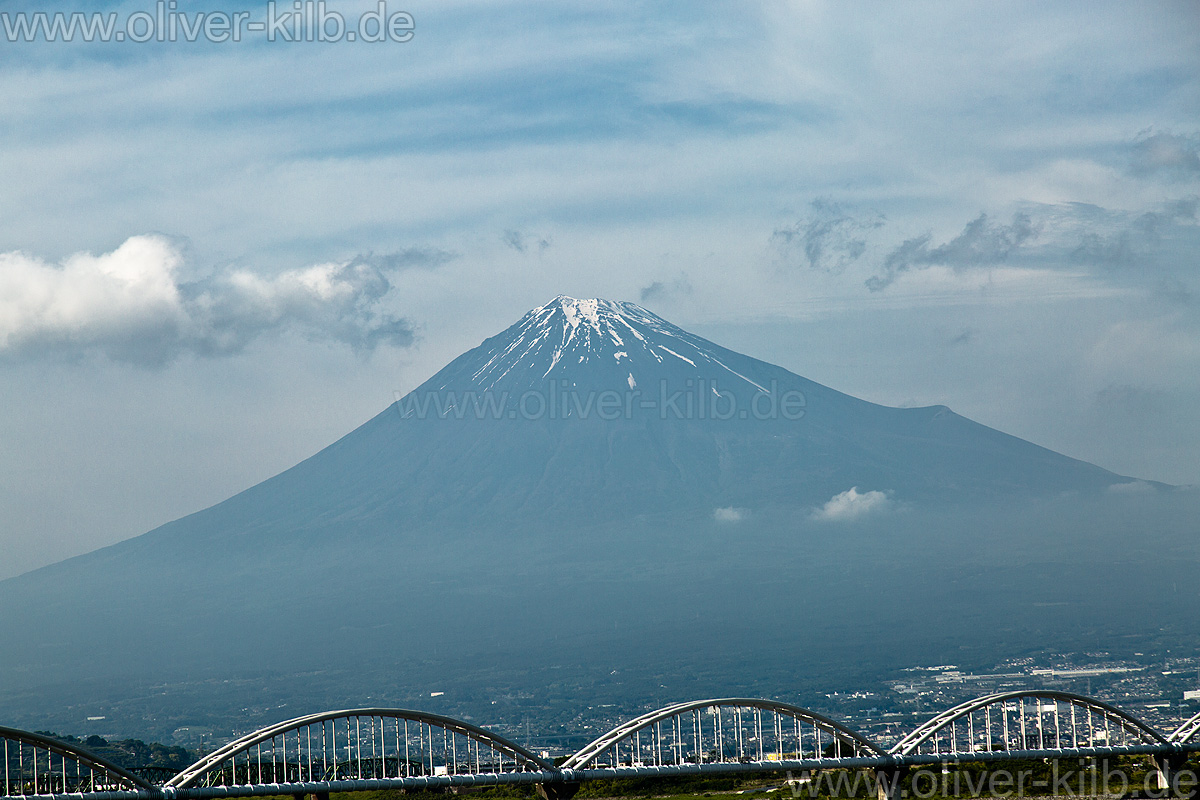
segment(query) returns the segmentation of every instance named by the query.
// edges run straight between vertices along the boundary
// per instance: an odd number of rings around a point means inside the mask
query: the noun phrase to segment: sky
[[[1177,484],[1200,483],[1200,8],[1194,2],[857,3],[754,0],[673,2],[378,0],[326,4],[354,25],[366,11],[408,14],[408,41],[305,42],[251,33],[236,41],[0,41],[0,579],[113,543],[219,501],[298,462],[370,418],[456,356],[558,294],[631,300],[704,337],[862,398],[895,406],[946,404],[962,415],[1125,475]],[[118,14],[119,25],[157,13],[153,0],[37,7]],[[267,17],[267,3],[179,3],[183,11]],[[33,4],[7,2],[3,13],[34,12]]]

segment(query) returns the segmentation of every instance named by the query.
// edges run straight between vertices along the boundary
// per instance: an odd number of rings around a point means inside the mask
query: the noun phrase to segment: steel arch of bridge
[[[571,756],[561,765],[562,769],[584,769],[593,763],[600,755],[647,730],[653,734],[662,722],[681,718],[689,713],[710,711],[719,716],[721,708],[748,709],[773,713],[779,718],[789,718],[795,722],[794,734],[797,741],[797,758],[802,750],[801,724],[813,728],[815,754],[821,754],[821,734],[828,735],[830,743],[838,742],[849,747],[850,751],[846,756],[885,756],[884,751],[859,733],[827,717],[800,707],[771,700],[748,698],[721,698],[678,703],[649,712],[619,725],[587,745]],[[697,734],[693,743],[697,752],[702,749],[703,729],[698,720],[694,729],[688,732]],[[676,746],[673,763],[681,761],[682,755]],[[682,729],[681,723],[670,731],[677,737]],[[748,759],[739,752],[739,760]],[[657,734],[661,744],[661,729]],[[635,747],[640,750],[641,746],[639,741]],[[673,748],[678,737],[670,744]],[[747,758],[756,762],[762,759]],[[713,744],[718,734],[714,732]]]
[[[155,789],[147,781],[81,747],[40,734],[12,728],[0,726],[0,738],[3,742],[2,788],[4,796],[12,796],[90,792],[132,792]]]
[[[504,771],[504,756],[513,761],[513,771],[553,771],[554,767],[519,745],[490,731],[450,717],[405,709],[364,708],[325,712],[291,719],[262,728],[229,743],[207,755],[175,776],[164,785],[164,789],[187,789],[214,771],[223,773],[226,764],[231,766],[231,779],[236,782],[238,758],[267,743],[271,743],[271,784],[290,784],[288,769],[287,740],[288,734],[297,733],[296,746],[293,753],[302,771],[304,757],[308,757],[308,783],[314,781],[311,738],[306,748],[298,733],[316,725],[333,724],[335,750],[337,724],[344,721],[347,725],[345,744],[349,753],[351,749],[350,721],[356,721],[355,735],[360,779],[363,765],[362,739],[358,734],[363,719],[370,720],[372,750],[368,760],[373,766],[383,760],[384,775],[372,774],[387,780],[386,736],[382,720],[387,719],[396,721],[396,751],[392,759],[397,765],[395,779],[401,779],[400,748],[405,750],[405,762],[409,761],[407,746],[409,739],[407,723],[428,726],[431,751],[434,743],[432,729],[439,729],[450,735],[457,734],[476,744],[477,762],[481,744],[500,757],[498,771]],[[283,739],[284,781],[276,779],[277,762],[274,741]],[[255,783],[264,783],[260,749]],[[380,720],[380,749],[375,749],[375,720]],[[326,757],[322,762],[323,769],[329,765],[324,742],[320,742]],[[337,764],[335,752],[333,780],[337,778]],[[400,733],[399,723],[405,723],[403,740]],[[317,781],[330,779],[325,775]]]
[[[887,771],[925,764],[1079,755],[1154,755],[1163,770],[1175,769],[1189,753],[1200,751],[1200,713],[1166,735],[1112,705],[1083,695],[1047,690],[1021,690],[985,695],[941,712],[914,729],[887,751],[861,734],[825,716],[800,707],[764,699],[726,698],[676,703],[624,722],[585,746],[557,767],[498,734],[451,717],[400,709],[370,708],[325,712],[272,724],[225,745],[158,786],[79,747],[43,735],[0,726],[5,756],[2,795],[43,800],[199,800],[344,791],[536,784],[546,787],[548,797],[569,798],[580,782],[603,778],[859,767]]]
[[[1083,747],[1095,748],[1094,738],[1099,734],[1092,727],[1097,714],[1105,727],[1105,747],[1112,748],[1111,739],[1114,723],[1118,732],[1139,740],[1134,744],[1169,747],[1171,743],[1168,738],[1138,719],[1112,705],[1083,695],[1053,690],[1018,690],[987,695],[965,702],[940,713],[907,734],[889,751],[890,755],[902,757],[918,753],[922,745],[933,739],[935,751],[939,754],[948,752],[939,748],[938,735],[948,731],[949,755],[964,752],[979,754],[999,749],[1010,749],[1011,738],[1008,727],[1011,701],[1018,701],[1019,730],[1010,732],[1012,736],[1020,735],[1021,746],[1015,749],[1024,751],[1077,750]],[[991,709],[998,709],[1003,729],[1002,747],[977,749],[973,721],[977,712],[985,712],[981,732],[990,746],[994,744]],[[1071,710],[1069,719],[1072,746],[1063,748],[1062,726],[1058,714],[1060,704],[1065,704]],[[968,746],[965,750],[956,749],[963,731],[957,731],[957,723],[966,719]],[[1046,731],[1043,725],[1042,714],[1053,713],[1055,731]],[[1026,720],[1037,732],[1039,746],[1031,747]],[[1088,725],[1084,745],[1079,744],[1077,723]],[[1043,710],[1043,701],[1054,702],[1054,710],[1050,712]],[[1033,701],[1035,709],[1026,716],[1026,701]],[[1076,708],[1085,711],[1085,720],[1076,720]],[[1053,734],[1052,746],[1046,747],[1046,734]]]
[[[1183,723],[1168,736],[1169,740],[1174,743],[1181,744],[1187,743],[1192,741],[1200,730],[1200,713],[1198,713]]]

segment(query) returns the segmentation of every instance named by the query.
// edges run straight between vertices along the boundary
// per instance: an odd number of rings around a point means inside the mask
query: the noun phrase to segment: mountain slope
[[[294,468],[204,513],[207,535],[226,535],[235,529],[258,530],[369,523],[407,529],[429,525],[532,522],[584,514],[600,519],[721,507],[812,506],[854,486],[893,493],[902,501],[927,502],[1098,489],[1129,480],[967,420],[942,406],[899,410],[868,403],[687,333],[634,304],[559,297],[450,363],[416,390],[346,437]]]
[[[1041,558],[1049,538],[1012,530],[1013,548],[996,551],[968,532],[990,524],[995,510],[1068,494],[1104,498],[1104,488],[1130,480],[967,420],[944,407],[898,409],[871,404],[694,336],[633,304],[559,297],[453,361],[413,392],[315,456],[235,497],[120,544],[0,583],[0,641],[23,642],[36,630],[35,645],[0,649],[0,701],[44,704],[86,675],[128,681],[183,675],[200,682],[249,670],[278,675],[350,664],[361,673],[430,663],[429,653],[550,652],[568,631],[572,649],[630,647],[630,658],[662,657],[661,643],[716,620],[726,627],[759,617],[758,599],[742,587],[760,585],[762,564],[774,568],[774,582],[813,570],[803,619],[828,619],[827,642],[845,640],[836,620],[892,619],[906,612],[891,593],[933,591],[915,568],[956,548],[960,558],[1005,559],[1019,577],[1023,563]],[[813,520],[812,510],[851,488],[889,493],[898,506],[933,515],[932,527],[901,515],[862,528],[856,545]],[[1059,546],[1081,582],[1095,574],[1074,553],[1078,525],[1069,513]],[[209,696],[242,708],[216,683]],[[964,509],[984,509],[969,523],[953,517]],[[732,537],[728,520],[743,520]]]

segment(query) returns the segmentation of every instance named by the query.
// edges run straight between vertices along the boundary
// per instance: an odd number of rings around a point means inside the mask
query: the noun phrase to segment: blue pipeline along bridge
[[[854,730],[826,716],[796,706],[764,699],[726,698],[677,703],[624,722],[556,764],[495,733],[460,720],[418,711],[378,708],[331,711],[291,719],[257,730],[218,748],[174,776],[121,768],[79,747],[39,734],[0,726],[4,761],[1,796],[96,800],[202,800],[279,795],[327,799],[329,793],[389,789],[425,790],[531,784],[548,800],[566,800],[586,781],[641,777],[873,768],[881,778],[880,795],[893,794],[897,774],[924,765],[1083,757],[1145,756],[1153,759],[1161,786],[1170,787],[1172,776],[1200,746],[1200,713],[1172,732],[1159,731],[1123,710],[1094,698],[1059,691],[1015,691],[983,696],[936,714],[886,749]]]

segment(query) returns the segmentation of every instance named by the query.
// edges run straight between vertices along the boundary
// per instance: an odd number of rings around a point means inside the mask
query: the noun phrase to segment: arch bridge
[[[1059,691],[1039,690],[996,693],[962,703],[935,716],[904,736],[889,752],[898,759],[911,762],[958,760],[1000,759],[1006,757],[1057,757],[1072,755],[1153,753],[1171,749],[1172,743],[1168,737],[1113,705],[1081,695]]]
[[[504,783],[503,777],[554,771],[553,766],[514,742],[466,722],[429,713],[398,709],[366,708],[328,712],[291,719],[253,732],[215,750],[165,783],[165,789],[255,786],[326,785],[340,791],[368,788],[405,788],[442,783],[434,779],[489,775],[492,783]],[[472,781],[444,782],[463,784]]]
[[[807,758],[841,760],[885,755],[883,750],[857,732],[823,715],[789,704],[762,699],[728,698],[679,703],[653,711],[617,726],[566,759],[561,768],[575,770],[595,767],[644,769],[691,765],[799,762]]]
[[[156,791],[153,784],[75,744],[61,741],[41,734],[0,726],[3,754],[3,796],[36,796],[87,795],[94,798],[136,796],[140,793]]]
[[[870,767],[890,774],[921,764],[1118,755],[1152,755],[1162,777],[1200,748],[1200,713],[1166,735],[1113,705],[1083,695],[1035,689],[991,694],[948,708],[907,733],[888,749],[834,719],[794,705],[765,699],[723,698],[676,703],[623,722],[556,765],[501,735],[457,719],[418,711],[381,708],[340,710],[304,716],[267,726],[230,742],[158,785],[74,745],[39,734],[0,727],[4,757],[3,796],[63,800],[190,800],[281,795],[328,797],[330,792],[535,784],[548,800],[568,799],[583,781],[630,777]]]
[[[1200,714],[1199,712],[1178,727],[1168,738],[1173,742],[1179,744],[1187,744],[1197,740],[1200,733]]]

